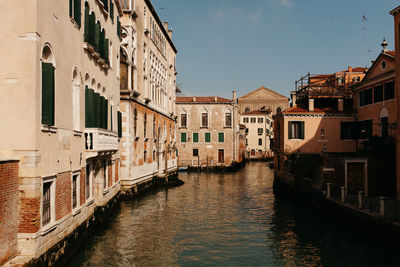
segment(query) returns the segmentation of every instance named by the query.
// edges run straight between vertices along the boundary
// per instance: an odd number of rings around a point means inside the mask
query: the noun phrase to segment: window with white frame
[[[55,181],[54,177],[52,178],[48,178],[43,181],[42,188],[42,226],[45,226],[49,224],[54,221],[55,213],[55,191],[54,193],[55,187]]]
[[[225,127],[232,127],[232,113],[230,112],[226,112],[225,115]]]
[[[72,102],[73,112],[73,129],[76,131],[80,131],[80,82],[78,71],[75,69],[73,73],[72,96],[73,104]]]
[[[186,128],[187,126],[187,116],[186,112],[184,112],[182,113],[181,114],[180,118],[181,122],[180,120],[181,124],[181,127]]]
[[[92,195],[91,188],[92,179],[91,164],[87,164],[86,167],[85,185],[85,199],[88,200],[91,196]]]
[[[208,114],[205,110],[201,115],[201,123],[202,121],[201,127],[206,128],[208,127]]]
[[[79,201],[80,183],[80,177],[79,172],[75,172],[72,176],[72,209],[76,209],[80,205]]]
[[[103,159],[102,165],[103,175],[103,188],[104,190],[107,186],[108,178],[108,168],[107,163],[108,163],[106,159]]]

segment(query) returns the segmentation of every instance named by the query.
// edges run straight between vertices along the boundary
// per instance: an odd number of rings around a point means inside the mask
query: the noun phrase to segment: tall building
[[[120,45],[119,20],[122,10],[118,1],[110,0],[72,0],[68,1],[36,0],[28,1],[3,0],[1,4],[4,14],[0,19],[3,26],[0,30],[2,37],[0,75],[2,82],[0,86],[2,127],[0,142],[1,167],[9,180],[0,180],[1,207],[0,212],[0,264],[12,257],[18,255],[29,258],[38,258],[50,250],[56,251],[64,249],[64,240],[75,232],[80,225],[90,225],[95,209],[102,210],[120,191],[119,172],[119,160],[118,115],[120,110],[118,73]],[[7,183],[8,197],[12,200],[17,199],[19,205],[17,209],[12,205],[3,208],[4,191],[3,183]],[[13,218],[12,222],[2,219]]]
[[[229,167],[241,162],[244,158],[243,151],[244,145],[240,145],[240,142],[244,142],[244,138],[241,133],[239,122],[238,106],[236,102],[236,92],[233,92],[233,99],[229,99],[218,97],[177,97],[176,102],[176,113],[179,117],[177,128],[177,135],[178,163],[179,167],[212,167],[216,166],[225,167]]]
[[[120,54],[120,74],[122,125],[121,156],[121,183],[123,190],[127,191],[131,190],[135,191],[139,184],[147,182],[157,176],[165,176],[166,170],[170,173],[175,172],[177,168],[175,137],[175,114],[176,66],[176,58],[177,50],[172,41],[172,31],[168,26],[168,22],[162,22],[149,0],[122,0],[123,17],[121,21],[121,34],[122,40]]]

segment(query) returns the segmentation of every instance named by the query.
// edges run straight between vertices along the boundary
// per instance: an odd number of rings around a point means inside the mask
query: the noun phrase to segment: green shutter
[[[209,142],[207,143],[211,142],[211,134],[209,133],[205,133],[205,142]]]
[[[110,130],[113,131],[113,108],[111,105],[110,110],[110,127],[111,125]]]
[[[88,128],[90,110],[89,109],[89,91],[88,86],[85,86],[85,127]]]
[[[109,63],[109,39],[105,39],[105,60],[108,65]]]
[[[198,135],[200,134],[196,133],[193,133],[193,141],[194,143],[198,143]]]
[[[95,115],[94,108],[95,104],[94,99],[94,90],[92,89],[88,89],[88,122],[87,127],[89,128],[93,128],[95,125]]]
[[[114,5],[112,1],[113,0],[110,0],[110,17],[113,24],[114,22]]]
[[[74,19],[78,25],[80,28],[81,26],[81,0],[74,0]]]
[[[304,139],[305,133],[304,121],[301,121],[300,124],[300,139]]]
[[[99,128],[100,128],[104,129],[104,102],[105,100],[103,96],[100,96],[99,114]]]
[[[101,28],[100,23],[96,23],[95,28],[95,51],[99,53],[100,51],[100,38]]]
[[[89,15],[89,43],[93,46],[95,46],[95,30],[96,26],[95,21],[95,14],[93,13]]]
[[[288,123],[288,137],[289,139],[293,139],[292,124],[292,123],[290,120]]]
[[[218,141],[220,142],[224,142],[224,133],[219,133],[218,136]]]
[[[122,137],[122,115],[120,111],[118,111],[117,115],[118,113],[118,137]]]
[[[121,27],[119,17],[117,17],[117,35],[120,39],[121,33]]]
[[[72,17],[73,15],[73,0],[69,0],[69,16]]]
[[[42,124],[52,126],[54,125],[54,101],[55,103],[54,96],[55,95],[54,88],[54,68],[52,64],[43,62],[42,65]]]
[[[101,58],[105,59],[105,34],[104,29],[100,32],[99,45],[99,51]]]
[[[186,133],[181,133],[181,142],[184,143],[186,142]]]
[[[96,128],[100,128],[100,95],[98,93],[94,93],[94,98],[93,96],[94,102],[94,107],[93,111],[94,115],[94,123],[93,127]]]
[[[86,4],[85,6],[85,10],[84,25],[84,40],[85,42],[89,42],[89,8]]]

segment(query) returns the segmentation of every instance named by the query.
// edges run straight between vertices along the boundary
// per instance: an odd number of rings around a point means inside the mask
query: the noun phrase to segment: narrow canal
[[[161,189],[132,201],[121,203],[121,210],[109,218],[105,229],[99,232],[86,242],[83,248],[69,261],[69,266],[199,266],[207,265],[218,266],[393,266],[399,266],[398,253],[390,250],[382,245],[348,229],[342,225],[337,225],[309,208],[284,197],[273,195],[273,171],[268,168],[265,163],[250,163],[242,170],[234,174],[222,174],[200,173],[180,174],[180,178],[186,182],[183,186],[170,189]]]

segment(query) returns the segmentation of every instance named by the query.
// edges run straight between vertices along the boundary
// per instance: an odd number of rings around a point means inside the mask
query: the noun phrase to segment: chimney
[[[163,24],[166,31],[168,32],[168,23],[166,20]]]
[[[309,100],[308,108],[310,112],[313,112],[314,110],[314,99],[309,99],[308,102]]]
[[[193,96],[193,102],[196,102],[196,98],[197,97]]]
[[[291,91],[291,94],[292,106],[296,105],[297,100],[296,91]]]
[[[344,100],[342,99],[338,99],[338,110],[339,112],[343,112],[344,110]]]
[[[232,91],[232,95],[233,99],[232,99],[235,103],[237,99],[237,92],[236,91]]]
[[[218,97],[216,95],[214,98],[214,102],[218,102]]]
[[[348,72],[352,72],[352,67],[350,66],[348,66]]]
[[[168,34],[170,38],[171,40],[172,38],[172,36],[173,30],[171,29],[168,30]]]

